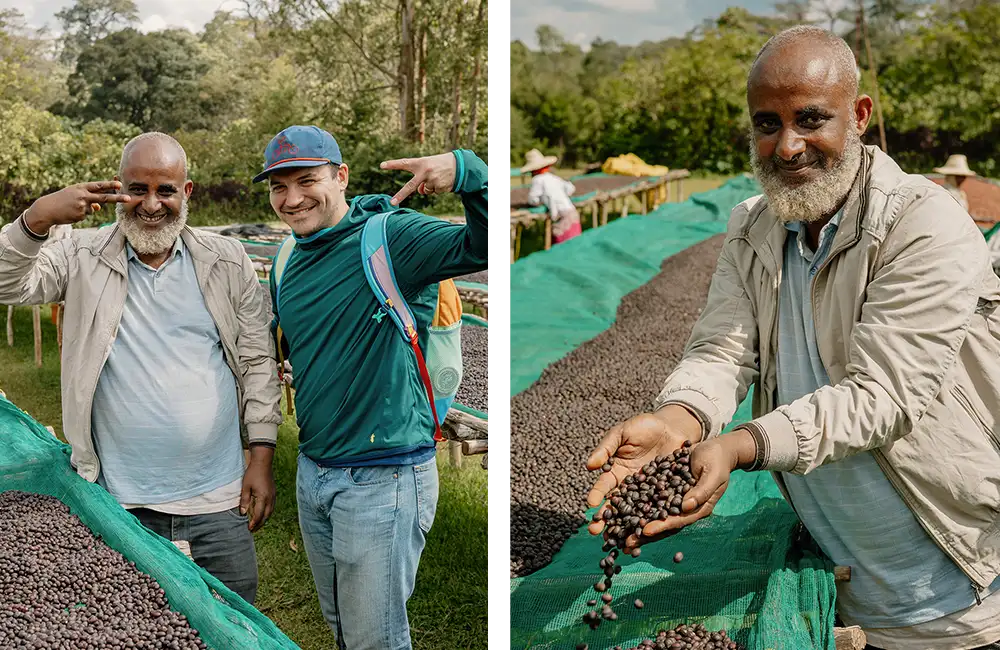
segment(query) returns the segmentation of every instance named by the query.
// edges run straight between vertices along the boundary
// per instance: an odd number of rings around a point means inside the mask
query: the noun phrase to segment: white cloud
[[[135,0],[139,13],[139,30],[145,32],[154,31],[170,27],[186,28],[192,31],[199,31],[214,15],[217,10],[237,10],[242,6],[239,0]],[[16,8],[24,14],[29,25],[36,27],[47,26],[52,34],[61,32],[55,13],[73,4],[73,0],[36,0],[30,4],[20,0],[0,0],[0,8]]]

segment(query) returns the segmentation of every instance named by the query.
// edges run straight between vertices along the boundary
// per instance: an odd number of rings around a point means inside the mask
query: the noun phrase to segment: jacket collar
[[[118,223],[105,228],[107,232],[98,240],[96,248],[101,259],[113,269],[126,276],[127,257],[126,252],[126,239]],[[195,261],[208,265],[212,264],[220,258],[219,254],[206,246],[203,242],[200,234],[189,226],[185,226],[181,232],[180,238]]]
[[[851,189],[841,211],[842,215],[828,258],[848,247],[855,244],[860,240],[863,220],[867,203],[867,194],[871,181],[871,169],[876,154],[873,147],[865,145],[857,178]],[[746,239],[757,254],[772,273],[777,274],[780,264],[779,252],[783,250],[784,242],[788,231],[772,211],[765,195],[751,210],[749,224],[745,232]]]

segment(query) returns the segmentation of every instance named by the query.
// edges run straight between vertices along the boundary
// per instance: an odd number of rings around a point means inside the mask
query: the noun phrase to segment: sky
[[[139,10],[139,29],[144,32],[155,31],[169,27],[184,27],[194,32],[200,31],[204,24],[211,20],[217,9],[235,10],[243,5],[239,0],[134,0]],[[0,8],[17,8],[24,14],[28,24],[34,28],[48,26],[51,34],[57,34],[61,29],[55,17],[55,13],[73,4],[73,0],[33,0],[29,3],[22,0],[0,0]]]
[[[682,36],[705,19],[718,17],[728,6],[740,5],[757,14],[772,13],[775,0],[511,0],[511,40],[522,40],[532,47],[537,45],[534,35],[537,26],[544,24],[553,25],[570,41],[585,47],[597,37],[631,45],[647,40],[657,41],[673,36]],[[241,0],[135,0],[140,12],[140,30],[146,32],[171,27],[185,27],[197,33],[218,9],[236,10],[242,6]],[[17,8],[25,14],[28,24],[34,27],[48,26],[53,34],[59,33],[59,26],[53,14],[71,4],[74,0],[0,0],[0,8]]]
[[[511,0],[511,40],[521,40],[531,47],[536,47],[535,31],[538,26],[544,24],[553,26],[569,41],[585,46],[598,37],[625,45],[634,45],[646,40],[657,41],[674,36],[682,36],[691,29],[701,24],[704,19],[717,17],[729,6],[742,6],[754,14],[773,14],[775,0]]]

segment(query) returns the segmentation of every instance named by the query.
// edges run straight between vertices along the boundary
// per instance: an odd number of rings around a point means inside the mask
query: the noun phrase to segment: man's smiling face
[[[270,174],[270,203],[277,216],[290,227],[297,236],[304,237],[334,225],[338,219],[338,207],[345,203],[344,195],[348,181],[348,165],[323,165],[315,167],[293,168],[277,170]]]
[[[751,161],[755,172],[778,217],[784,221],[802,220],[812,221],[827,217],[840,205],[852,186],[861,158],[862,144],[860,139],[870,116],[871,98],[857,96],[857,83],[851,59],[848,69],[831,45],[806,38],[800,38],[767,49],[753,66],[748,79],[747,98],[751,121]]]

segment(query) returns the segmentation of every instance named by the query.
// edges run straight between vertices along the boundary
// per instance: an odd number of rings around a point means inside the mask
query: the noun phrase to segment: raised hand
[[[456,171],[456,161],[453,153],[447,153],[432,156],[392,160],[381,162],[380,168],[386,170],[403,170],[412,173],[413,177],[392,197],[391,202],[393,206],[398,205],[415,191],[423,195],[430,195],[451,192],[454,186]]]
[[[46,234],[52,226],[63,224],[72,224],[82,221],[95,212],[100,210],[102,205],[108,203],[122,203],[131,201],[131,197],[126,194],[120,194],[121,183],[117,181],[97,181],[72,185],[37,199],[28,209],[25,215],[25,223],[31,231],[41,235]]]

